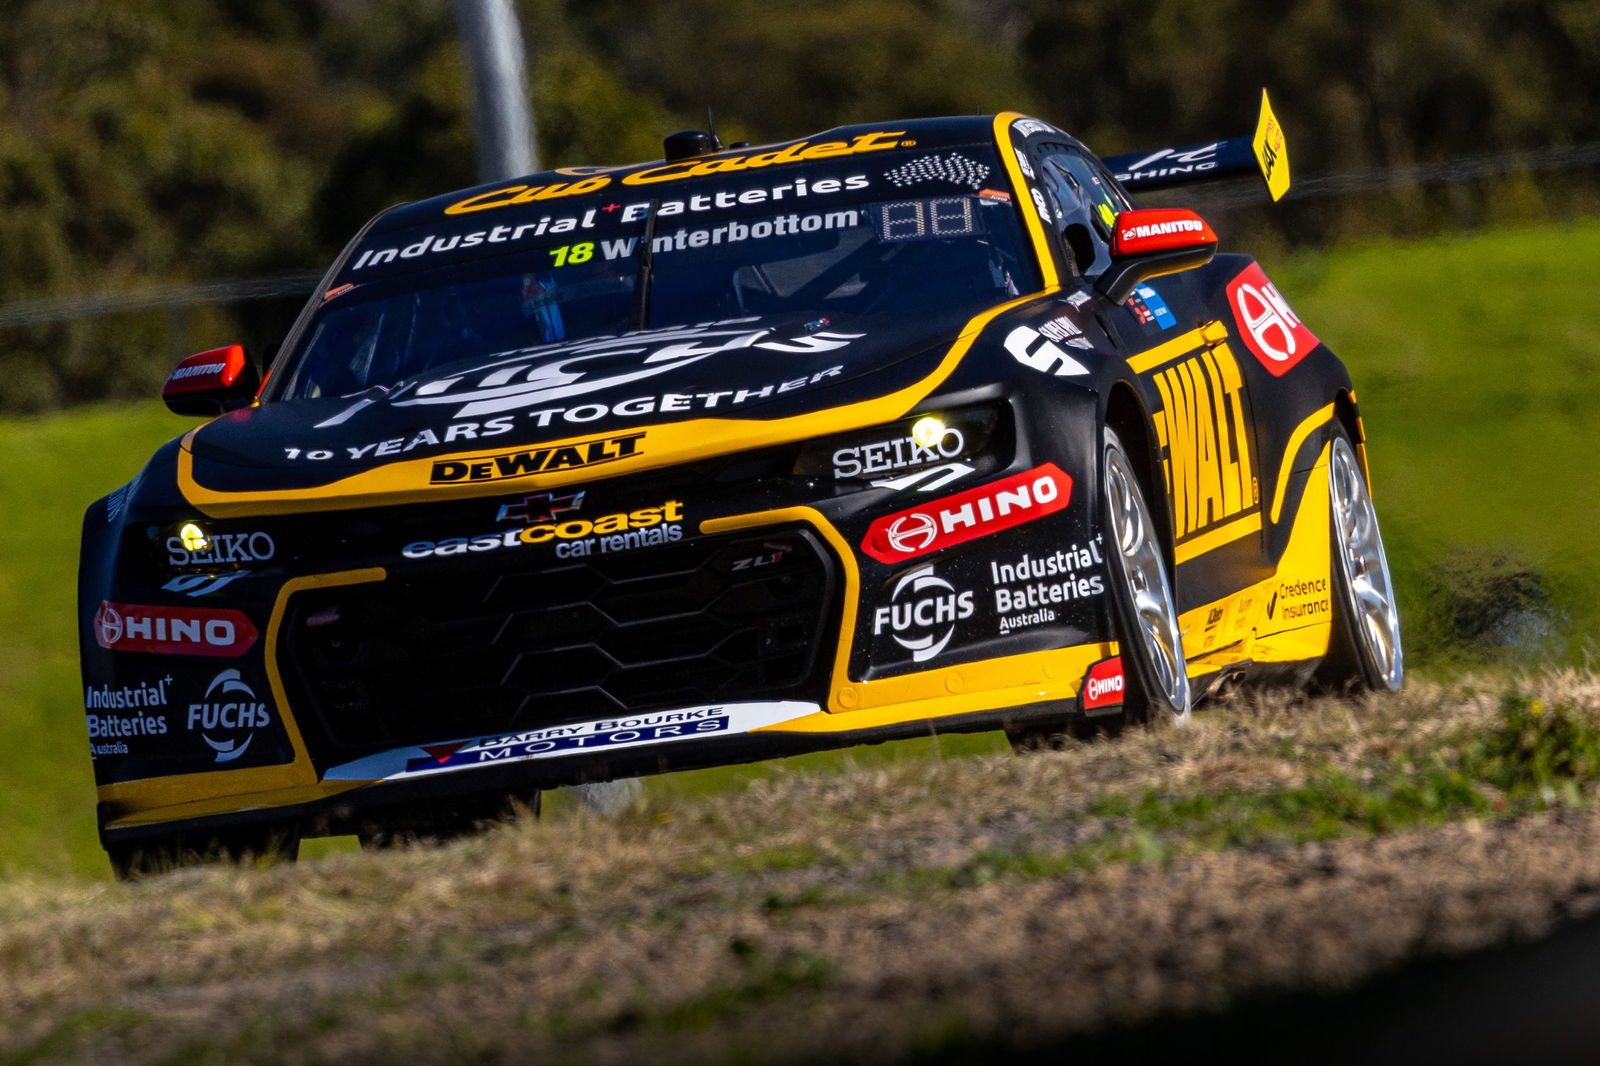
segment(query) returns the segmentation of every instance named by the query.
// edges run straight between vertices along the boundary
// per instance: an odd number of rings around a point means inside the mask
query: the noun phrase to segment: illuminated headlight
[[[971,464],[985,453],[997,421],[996,408],[985,406],[926,414],[809,443],[801,451],[794,473],[819,479],[877,481],[940,466]]]
[[[183,571],[202,569],[210,570],[252,568],[271,561],[278,555],[280,547],[273,534],[257,525],[236,523],[224,524],[201,519],[146,526],[146,533],[157,558],[167,568]]]

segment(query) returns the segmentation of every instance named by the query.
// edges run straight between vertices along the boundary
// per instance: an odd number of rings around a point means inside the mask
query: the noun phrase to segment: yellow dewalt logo
[[[1258,493],[1250,455],[1242,377],[1236,360],[1226,343],[1202,350],[1156,372],[1152,378],[1162,398],[1162,410],[1156,413],[1155,424],[1163,453],[1163,466],[1173,504],[1173,520],[1179,540],[1257,507]]]

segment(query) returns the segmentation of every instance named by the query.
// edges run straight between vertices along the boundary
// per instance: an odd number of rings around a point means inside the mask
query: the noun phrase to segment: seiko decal
[[[176,567],[259,562],[271,560],[275,556],[276,546],[272,537],[264,532],[218,533],[208,535],[206,539],[208,547],[203,550],[186,549],[182,538],[177,536],[166,538],[169,565]]]
[[[1038,331],[1028,326],[1018,326],[1008,333],[1003,343],[1007,351],[1020,363],[1032,369],[1055,376],[1077,376],[1089,374],[1088,368]]]
[[[1105,592],[1104,579],[1100,571],[1103,562],[1099,542],[1091,541],[1085,546],[1076,545],[1044,554],[1024,553],[1012,560],[990,563],[995,612],[999,619],[999,632],[1003,634],[1056,621],[1056,608],[1080,599],[1096,597]]]
[[[249,747],[257,730],[271,725],[271,716],[266,703],[259,698],[250,684],[244,680],[239,670],[230,668],[219,672],[209,684],[202,700],[188,705],[186,725],[189,732],[199,732],[203,741],[213,752],[217,763],[232,762],[241,757]]]
[[[930,444],[919,444],[911,435],[837,449],[832,456],[834,478],[859,478],[954,459],[966,449],[966,441],[961,429],[947,425],[939,440]]]
[[[974,592],[960,589],[936,574],[932,566],[923,566],[901,576],[894,585],[889,604],[876,608],[873,621],[874,636],[888,634],[895,644],[911,652],[913,661],[920,663],[935,658],[945,649],[955,634],[958,622],[970,618],[974,612]]]
[[[480,766],[501,766],[525,761],[591,755],[653,745],[742,734],[820,712],[817,704],[794,701],[774,701],[701,706],[637,714],[526,731],[390,751],[333,768],[324,776],[330,780],[387,780],[457,771]]]
[[[246,616],[237,610],[157,606],[102,602],[92,622],[98,646],[116,651],[230,657],[242,656],[256,641],[259,633]]]
[[[1266,369],[1276,377],[1285,374],[1317,346],[1319,341],[1294,313],[1257,264],[1251,264],[1227,285],[1228,299],[1247,346]]]
[[[861,546],[869,556],[883,563],[895,563],[986,536],[1062,510],[1069,503],[1072,479],[1051,462],[1029,470],[967,491],[874,520]]]

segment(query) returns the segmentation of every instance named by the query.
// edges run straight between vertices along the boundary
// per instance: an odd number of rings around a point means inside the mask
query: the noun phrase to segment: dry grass
[[[69,1060],[178,1061],[513,1060],[608,1062],[894,1060],[971,1039],[1014,1048],[1170,1011],[1217,1006],[1252,989],[1343,985],[1417,954],[1456,952],[1542,933],[1563,917],[1593,911],[1600,869],[1600,828],[1583,759],[1523,787],[1483,740],[1507,735],[1503,682],[1419,687],[1396,700],[1294,702],[1264,697],[1200,714],[1192,726],[1024,757],[973,757],[759,781],[740,794],[648,804],[609,821],[581,811],[540,823],[518,823],[449,848],[338,856],[296,867],[190,869],[131,885],[36,879],[0,883],[0,1063]],[[1600,677],[1569,672],[1524,681],[1515,741],[1553,721],[1575,730],[1574,749],[1600,736]]]

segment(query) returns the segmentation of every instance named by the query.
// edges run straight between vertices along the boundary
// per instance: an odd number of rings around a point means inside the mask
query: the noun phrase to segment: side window
[[[1080,273],[1090,275],[1101,273],[1110,263],[1108,243],[1114,218],[1129,207],[1100,167],[1075,148],[1061,143],[1040,147],[1041,181],[1050,200],[1056,229],[1071,252]]]

